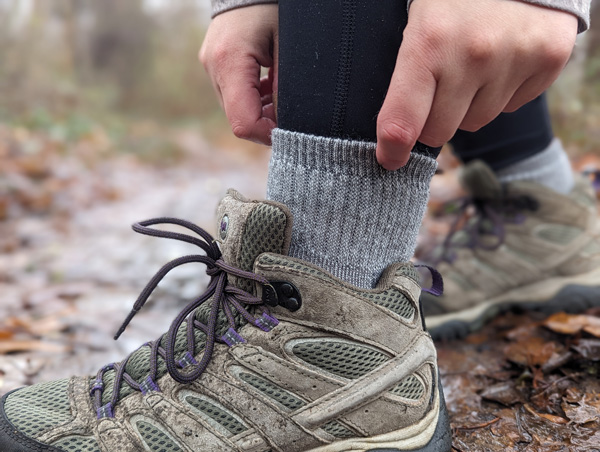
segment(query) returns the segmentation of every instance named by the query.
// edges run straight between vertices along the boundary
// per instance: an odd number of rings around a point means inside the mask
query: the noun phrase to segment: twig
[[[497,417],[496,418],[490,421],[488,421],[484,423],[471,426],[461,426],[455,428],[458,430],[471,430],[483,428],[487,427],[499,421],[500,419],[501,418]]]

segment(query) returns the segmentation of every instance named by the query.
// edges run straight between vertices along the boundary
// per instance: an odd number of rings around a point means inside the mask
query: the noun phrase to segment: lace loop
[[[245,341],[237,332],[240,321],[236,319],[236,314],[248,323],[265,330],[276,325],[278,321],[269,315],[269,311],[262,299],[237,287],[228,284],[228,275],[252,281],[264,286],[269,284],[268,280],[260,275],[240,269],[226,263],[216,242],[210,234],[198,226],[184,220],[172,218],[156,218],[132,225],[134,231],[145,235],[182,241],[200,247],[207,255],[190,255],[177,258],[163,266],[148,283],[142,291],[115,336],[115,340],[123,333],[133,318],[143,307],[160,282],[172,270],[187,263],[201,263],[206,265],[206,271],[211,279],[205,292],[186,306],[174,319],[168,331],[160,339],[143,345],[150,348],[150,372],[140,384],[126,372],[127,364],[132,355],[117,364],[110,364],[99,370],[90,393],[94,398],[94,404],[99,416],[110,417],[118,401],[121,385],[125,383],[135,390],[145,393],[151,390],[159,390],[155,382],[159,377],[159,358],[164,361],[168,373],[176,381],[183,384],[191,383],[200,377],[210,363],[216,342],[226,343],[231,346]],[[102,405],[102,395],[105,389],[103,377],[109,370],[115,373],[111,400],[106,404]],[[161,224],[168,224],[181,226],[195,233],[200,237],[195,237],[187,234],[157,229],[150,227]],[[178,332],[185,321],[187,349],[181,360],[181,350],[176,350]],[[196,330],[200,330],[206,337],[200,360],[196,360]],[[197,310],[209,300],[212,300],[208,317],[205,323],[197,319]],[[219,313],[224,313],[229,328],[226,336],[218,337]],[[247,307],[262,305],[264,310],[256,318]]]

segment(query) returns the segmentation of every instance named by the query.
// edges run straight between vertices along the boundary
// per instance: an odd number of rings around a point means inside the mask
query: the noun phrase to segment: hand
[[[406,164],[416,140],[432,147],[438,147],[450,140],[458,129],[475,131],[492,121],[500,112],[511,112],[538,96],[549,87],[558,76],[569,58],[575,42],[577,31],[577,18],[569,13],[512,0],[415,0],[410,9],[408,22],[388,93],[378,117],[377,132],[377,156],[379,163],[387,169],[394,170]]]
[[[276,65],[274,59],[278,25],[278,8],[276,4],[250,6],[232,10],[218,15],[212,22],[208,30],[199,55],[201,61],[208,73],[234,133],[237,137],[270,145],[270,134],[276,123],[273,99],[274,69]],[[260,79],[261,66],[270,68],[269,75]]]

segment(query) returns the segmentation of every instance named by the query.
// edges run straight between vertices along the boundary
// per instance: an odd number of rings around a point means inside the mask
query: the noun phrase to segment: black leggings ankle
[[[278,126],[283,129],[321,136],[376,141],[376,121],[390,82],[407,19],[406,0],[279,0],[279,57]],[[462,160],[483,159],[496,170],[544,150],[553,138],[545,98],[541,96],[514,113],[501,115],[489,125],[474,133],[459,131],[452,141],[455,151]],[[436,157],[440,151],[418,144],[413,151],[423,153]]]

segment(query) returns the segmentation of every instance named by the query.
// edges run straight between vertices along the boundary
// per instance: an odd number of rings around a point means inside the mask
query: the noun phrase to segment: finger
[[[503,108],[503,112],[514,112],[527,103],[536,98],[549,88],[555,79],[555,78],[546,74],[532,77],[526,80],[514,93]]]
[[[263,116],[263,105],[261,99],[259,74],[260,76],[260,65],[253,57],[245,57],[236,62],[235,65],[222,73],[219,81],[219,85],[223,97],[224,109],[233,131],[237,137],[265,144],[270,144],[270,134],[275,125],[274,121],[270,118]]]
[[[434,97],[436,88],[436,81],[433,75],[419,59],[412,56],[415,52],[408,46],[405,39],[405,44],[400,49],[396,65],[389,88],[377,121],[377,145],[376,154],[378,162],[385,168],[389,170],[395,170],[405,165],[428,117]]]
[[[474,97],[469,109],[459,127],[461,130],[465,130],[471,132],[475,132],[491,122],[502,112],[518,87],[519,86],[507,86],[492,83],[485,86],[478,91]]]
[[[271,120],[275,123],[276,123],[276,117],[274,105],[275,104],[271,103],[263,106],[263,116]]]
[[[272,78],[268,75],[264,76],[260,79],[260,89],[259,89],[261,97],[267,96],[268,95],[272,95],[273,91]]]
[[[477,89],[474,85],[466,83],[462,80],[442,78],[438,83],[430,113],[419,137],[418,141],[431,147],[441,147],[453,137],[468,111],[476,94]]]

